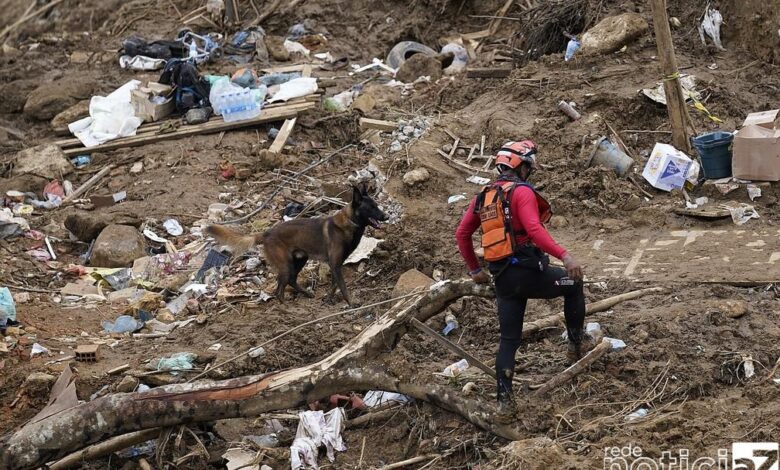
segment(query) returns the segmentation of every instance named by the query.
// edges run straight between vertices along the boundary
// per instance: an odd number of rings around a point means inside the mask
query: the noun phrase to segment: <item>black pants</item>
[[[571,283],[564,268],[548,267],[543,272],[527,268],[510,265],[501,271],[504,265],[498,263],[490,265],[490,271],[496,277],[495,282],[500,330],[500,342],[495,364],[498,380],[498,395],[511,394],[516,352],[521,347],[524,315],[528,299],[548,299],[564,296],[564,314],[569,340],[574,343],[581,343],[585,311],[585,302],[582,283],[578,282],[568,285],[558,285],[560,281]]]

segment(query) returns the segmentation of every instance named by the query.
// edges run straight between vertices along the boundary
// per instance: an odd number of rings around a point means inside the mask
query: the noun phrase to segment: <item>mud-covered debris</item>
[[[45,144],[23,150],[18,152],[14,160],[14,167],[10,176],[16,176],[28,174],[40,176],[50,179],[57,179],[63,176],[69,175],[73,170],[73,166],[59,147],[51,144]]]
[[[430,286],[434,284],[434,280],[423,273],[415,269],[411,269],[402,274],[397,281],[392,293],[392,297],[398,297],[412,292],[418,290],[421,292],[427,291]]]
[[[126,267],[131,266],[136,259],[144,257],[146,244],[143,237],[138,232],[136,228],[125,225],[108,225],[100,234],[97,238],[94,246],[91,261],[92,265],[111,268],[116,267]]]
[[[585,54],[604,54],[616,51],[638,38],[649,30],[649,25],[642,16],[636,13],[625,13],[620,15],[605,18],[585,33],[582,37],[582,52]]]
[[[404,184],[408,186],[413,187],[425,182],[429,180],[431,176],[429,171],[426,168],[422,167],[410,171],[404,174],[403,179]]]

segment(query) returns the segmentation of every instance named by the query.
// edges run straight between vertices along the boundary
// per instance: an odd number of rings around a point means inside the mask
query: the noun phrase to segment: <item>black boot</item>
[[[516,415],[517,409],[512,390],[512,380],[514,373],[511,369],[497,370],[497,398],[498,418],[502,421],[513,421]]]

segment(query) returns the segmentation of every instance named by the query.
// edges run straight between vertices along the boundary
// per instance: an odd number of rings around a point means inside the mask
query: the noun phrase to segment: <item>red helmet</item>
[[[514,169],[518,168],[523,162],[529,162],[533,168],[537,165],[535,156],[537,151],[535,143],[530,140],[523,140],[521,141],[505,143],[496,155],[496,166],[502,165]]]

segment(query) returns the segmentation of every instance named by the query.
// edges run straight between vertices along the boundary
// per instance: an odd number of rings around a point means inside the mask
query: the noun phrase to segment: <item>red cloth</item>
[[[526,186],[517,186],[512,193],[512,199],[510,203],[513,227],[515,231],[518,244],[524,244],[530,242],[548,254],[562,260],[567,251],[555,242],[540,221],[539,209],[534,191]],[[476,196],[471,202],[456,231],[456,237],[458,248],[468,267],[469,271],[473,271],[480,267],[473,245],[472,236],[480,226],[480,220],[479,215],[474,213],[474,208],[476,201]],[[524,234],[520,235],[524,230]]]

